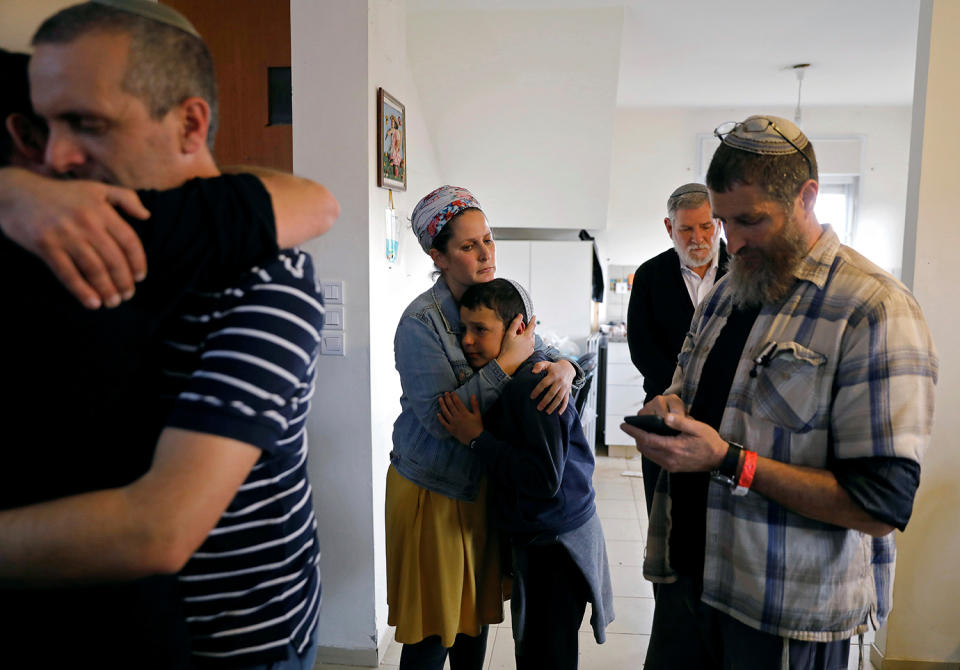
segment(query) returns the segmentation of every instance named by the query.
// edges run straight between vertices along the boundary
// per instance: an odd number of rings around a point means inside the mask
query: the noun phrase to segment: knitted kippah
[[[808,143],[808,139],[794,123],[784,118],[770,115],[755,115],[749,117],[735,126],[733,130],[724,137],[723,142],[728,145],[752,153],[766,155],[782,155],[794,153],[799,149],[803,149]]]
[[[168,25],[181,30],[199,38],[199,33],[190,21],[180,13],[168,6],[147,0],[90,0],[93,2],[133,14]]]
[[[672,198],[691,193],[701,193],[707,196],[708,192],[706,185],[698,183],[687,183],[677,188],[670,194],[669,198]]]

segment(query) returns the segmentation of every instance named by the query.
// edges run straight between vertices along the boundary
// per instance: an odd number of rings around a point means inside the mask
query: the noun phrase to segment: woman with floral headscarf
[[[401,413],[394,426],[391,465],[387,475],[386,509],[387,578],[389,623],[396,626],[396,639],[403,644],[400,668],[441,669],[449,652],[452,670],[482,669],[488,624],[503,621],[500,561],[496,535],[488,531],[484,469],[474,453],[449,435],[439,422],[439,399],[446,391],[455,391],[467,405],[475,395],[484,409],[492,404],[516,368],[542,344],[530,328],[517,336],[520,314],[505,335],[500,356],[473,372],[460,347],[459,298],[470,285],[492,280],[495,275],[495,242],[479,203],[467,189],[444,185],[424,197],[413,210],[412,225],[423,250],[430,255],[441,274],[433,287],[411,302],[401,318],[395,338],[395,358],[402,385]],[[544,392],[539,408],[548,412],[565,410],[577,369],[568,361],[537,363],[547,373],[532,397]],[[546,351],[553,360],[559,356],[555,349]]]

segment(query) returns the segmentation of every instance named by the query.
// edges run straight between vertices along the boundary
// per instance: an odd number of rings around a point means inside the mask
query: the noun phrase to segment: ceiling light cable
[[[802,118],[801,100],[802,88],[802,83],[804,78],[805,70],[811,65],[808,63],[802,63],[791,66],[796,76],[798,84],[797,104],[795,110],[794,121],[797,126],[801,126]]]

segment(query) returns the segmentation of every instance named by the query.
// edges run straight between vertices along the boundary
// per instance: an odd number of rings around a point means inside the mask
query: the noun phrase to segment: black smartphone
[[[662,417],[658,415],[631,415],[623,418],[627,424],[655,434],[666,436],[672,436],[679,435],[681,432],[666,425]]]

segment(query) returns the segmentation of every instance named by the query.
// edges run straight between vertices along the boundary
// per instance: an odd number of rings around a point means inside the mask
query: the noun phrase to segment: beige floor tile
[[[580,655],[579,666],[580,670],[639,670],[642,666],[645,657],[649,639],[649,635],[632,635],[612,633],[608,633],[605,644],[597,645],[591,632],[581,632],[579,641],[580,649]]]
[[[637,453],[635,444],[631,441],[630,445],[625,443],[632,439],[624,434],[622,438],[625,444],[612,444],[608,445],[608,450],[611,456],[614,457],[625,459],[632,457],[636,453]]]
[[[596,500],[598,517],[602,520],[611,519],[639,519],[635,500],[631,499],[629,500]]]
[[[488,634],[484,665],[484,670],[488,670],[491,666],[493,651],[497,638],[501,635],[501,630],[505,630],[509,634],[509,629],[496,628],[491,626]],[[448,660],[446,667],[449,667],[449,662]]]
[[[595,471],[608,471],[610,470],[619,472],[626,468],[627,460],[621,457],[598,456],[595,460]]]
[[[400,660],[400,656],[402,649],[402,645],[394,640],[392,640],[386,651],[382,660],[381,664],[399,665]]]
[[[508,601],[504,603],[504,621],[497,627],[508,629],[512,629],[512,620],[511,615],[510,602]]]
[[[605,479],[598,482],[596,490],[598,500],[635,500],[633,488],[631,484],[625,480],[609,480]]]
[[[620,475],[627,469],[625,467],[621,467],[616,469],[595,470],[594,477],[594,484],[597,486],[604,482],[622,482],[627,480]]]
[[[644,501],[644,490],[645,483],[642,478],[635,478],[630,480],[631,485],[633,489],[635,499],[639,501]]]
[[[652,622],[655,602],[653,598],[640,597],[636,598],[614,596],[614,604],[615,620],[607,627],[607,634],[638,634],[649,635],[652,629]]]
[[[495,642],[492,649],[488,646],[487,660],[485,663],[486,670],[514,670],[515,666],[514,648],[511,629],[501,627],[497,631]]]
[[[628,598],[614,597],[615,620],[609,624],[606,630],[606,634],[650,635],[652,628],[654,602],[653,598]],[[592,627],[590,622],[591,608],[588,604],[583,621],[580,628],[580,632],[592,633]]]
[[[633,471],[641,471],[641,459],[638,455],[634,457],[626,460],[627,468]]]
[[[635,500],[635,506],[637,513],[638,517],[645,526],[648,525],[648,516],[646,508],[646,504],[645,500],[642,496]]]
[[[606,542],[609,564],[611,567],[616,566],[627,566],[642,567],[645,545],[643,541],[633,541],[613,540],[607,539]]]
[[[642,598],[653,598],[653,592],[651,583],[644,579],[640,568],[632,566],[610,566],[611,578],[614,596],[619,597]]]
[[[641,524],[639,519],[602,519],[602,525],[605,538],[608,542],[612,540],[641,541],[645,541],[644,531],[646,526]]]

